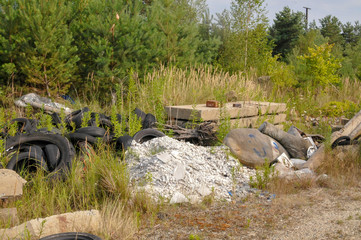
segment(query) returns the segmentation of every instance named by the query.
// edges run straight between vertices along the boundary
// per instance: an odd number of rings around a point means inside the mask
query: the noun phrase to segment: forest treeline
[[[251,72],[258,76],[268,75],[276,87],[300,87],[315,88],[331,84],[340,85],[342,78],[347,77],[354,80],[361,80],[361,26],[359,22],[351,23],[342,23],[334,16],[327,16],[306,26],[304,14],[286,7],[276,15],[275,20],[271,23],[265,16],[266,10],[264,0],[233,0],[230,10],[211,16],[205,0],[0,0],[0,89],[2,93],[30,87],[41,91],[49,96],[56,96],[74,91],[90,94],[97,92],[100,99],[114,91],[119,84],[126,86],[130,74],[137,75],[139,82],[148,73],[161,66],[183,68],[212,65],[216,71],[239,72]]]

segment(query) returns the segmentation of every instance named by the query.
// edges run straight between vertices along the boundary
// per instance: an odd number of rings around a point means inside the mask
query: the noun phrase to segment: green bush
[[[347,100],[343,102],[336,101],[332,101],[325,104],[320,110],[322,114],[322,115],[330,117],[338,117],[342,116],[351,117],[358,111],[358,108],[356,104],[350,101]]]

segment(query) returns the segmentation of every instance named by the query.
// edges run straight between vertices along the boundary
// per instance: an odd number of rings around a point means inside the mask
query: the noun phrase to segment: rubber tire
[[[142,128],[145,129],[150,128],[154,126],[156,122],[156,119],[154,115],[149,113],[147,114],[146,115],[143,122],[142,123]]]
[[[43,157],[42,153],[38,153],[35,151],[30,151],[28,152],[22,152],[13,156],[8,163],[6,167],[8,169],[10,169],[15,171],[18,173],[20,173],[20,169],[17,168],[19,163],[25,161],[25,160],[30,161],[30,160],[35,161],[35,164],[41,167],[45,172],[49,172],[49,169],[47,164],[44,158]]]
[[[85,107],[81,109],[73,112],[66,116],[65,120],[69,127],[71,126],[71,122],[74,122],[76,127],[76,129],[80,128],[82,123],[83,115],[84,113],[89,111],[89,108],[87,107]]]
[[[65,136],[75,145],[77,145],[78,142],[83,142],[85,141],[93,145],[96,143],[97,139],[94,137],[84,133],[70,133]]]
[[[62,119],[61,119],[59,114],[55,112],[49,115],[52,117],[52,123],[56,126],[60,125],[62,121]]]
[[[32,125],[28,118],[16,118],[11,120],[11,123],[17,122],[18,128],[18,132],[21,133],[29,133],[35,130]]]
[[[30,134],[22,134],[14,137],[9,140],[7,138],[5,146],[6,152],[8,152],[12,149],[17,149],[23,144],[33,144],[37,145],[40,144],[44,145],[48,144],[52,144],[56,145],[59,149],[60,153],[60,157],[58,163],[59,163],[56,167],[47,177],[52,180],[56,180],[56,179],[60,180],[65,179],[71,168],[72,163],[75,153],[73,146],[68,139],[62,136],[57,134],[52,134],[39,132],[35,132]]]
[[[140,108],[135,108],[133,111],[134,114],[137,115],[138,118],[141,118],[142,123],[143,122],[146,116],[146,113],[139,109]]]
[[[149,129],[144,129],[139,131],[133,136],[133,140],[137,142],[138,143],[143,143],[155,138],[160,137],[166,136],[165,135],[164,133],[157,130],[156,129],[148,128]]]
[[[106,132],[107,131],[103,128],[97,127],[84,127],[76,130],[75,133],[81,133],[89,135],[95,137],[99,137],[103,138],[105,136]]]
[[[60,152],[58,147],[54,144],[47,144],[43,149],[44,154],[46,158],[46,161],[48,165],[49,169],[49,171],[53,171],[59,163],[60,156]]]
[[[69,232],[65,233],[60,233],[47,236],[39,239],[40,240],[102,240],[101,238],[95,235],[89,233],[79,232]]]
[[[119,151],[126,151],[127,149],[131,144],[133,140],[133,137],[132,137],[128,135],[123,135],[125,136],[122,136],[118,138],[117,137],[116,144],[116,150]]]
[[[331,148],[332,149],[333,149],[338,146],[351,145],[351,141],[349,136],[342,136],[338,138],[332,143]]]

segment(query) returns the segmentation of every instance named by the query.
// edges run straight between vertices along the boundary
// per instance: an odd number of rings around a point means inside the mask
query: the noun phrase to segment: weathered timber
[[[212,122],[204,122],[197,125],[193,128],[186,128],[176,125],[169,125],[167,124],[163,125],[164,130],[168,132],[172,132],[173,136],[172,137],[178,140],[181,140],[190,142],[201,145],[212,145],[216,140],[217,142],[216,129],[216,123]]]

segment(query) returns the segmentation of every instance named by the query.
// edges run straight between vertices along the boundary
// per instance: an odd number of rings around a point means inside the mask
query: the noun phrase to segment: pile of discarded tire
[[[17,132],[14,136],[10,136],[5,128],[1,135],[5,142],[5,153],[9,159],[6,168],[11,169],[19,173],[32,173],[36,172],[40,169],[46,173],[48,179],[65,179],[72,165],[76,153],[86,150],[83,148],[96,147],[97,141],[101,141],[114,145],[117,151],[125,151],[131,144],[133,140],[139,143],[142,143],[154,138],[163,136],[165,134],[153,128],[156,122],[156,118],[151,114],[146,114],[138,108],[133,111],[142,121],[142,129],[133,136],[126,135],[116,138],[114,132],[114,126],[109,116],[92,112],[90,115],[91,119],[87,123],[88,127],[82,127],[83,118],[85,112],[89,112],[89,108],[84,108],[73,112],[65,117],[65,119],[61,119],[59,115],[55,113],[52,114],[53,125],[57,126],[51,130],[37,128],[38,121],[34,119],[20,118],[13,119],[11,122],[17,124]],[[62,135],[60,129],[62,121],[66,122],[67,133]],[[117,121],[122,121],[121,115],[117,114]]]

